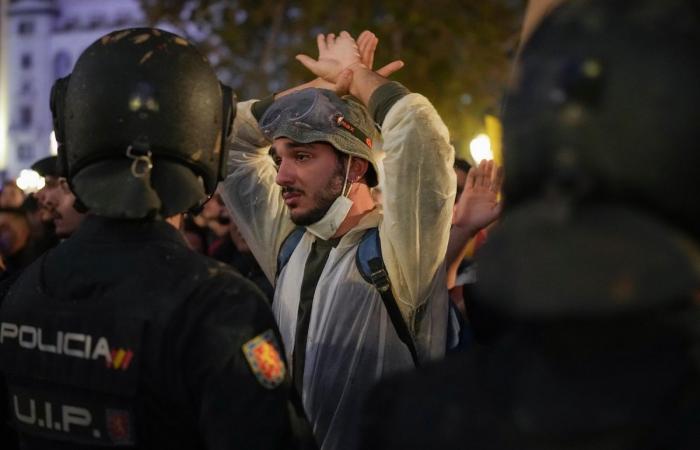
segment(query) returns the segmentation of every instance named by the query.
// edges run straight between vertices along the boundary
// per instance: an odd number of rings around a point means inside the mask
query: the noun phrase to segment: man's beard
[[[299,226],[307,226],[317,222],[322,219],[335,201],[342,194],[344,181],[344,172],[342,164],[337,164],[335,172],[329,180],[326,186],[315,195],[314,194],[315,207],[303,214],[295,216],[293,212],[290,212],[290,216],[293,223]],[[292,188],[287,190],[295,190]]]

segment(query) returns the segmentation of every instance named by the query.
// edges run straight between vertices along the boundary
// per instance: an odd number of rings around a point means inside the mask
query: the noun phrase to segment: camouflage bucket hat
[[[268,139],[273,140],[280,137],[285,137],[300,143],[325,142],[346,154],[369,161],[373,171],[367,174],[368,186],[373,187],[378,184],[378,147],[380,147],[380,137],[371,118],[365,108],[352,97],[348,96],[341,98],[330,90],[310,88],[299,91],[276,100],[267,110],[259,122],[262,131]]]

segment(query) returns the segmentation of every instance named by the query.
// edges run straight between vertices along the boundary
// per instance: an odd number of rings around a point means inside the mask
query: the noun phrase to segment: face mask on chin
[[[323,217],[318,221],[305,227],[311,233],[323,240],[327,240],[333,237],[345,219],[353,204],[353,201],[343,195],[339,195]]]
[[[350,187],[347,182],[352,159],[350,155],[347,162],[347,167],[342,191],[340,196],[337,197],[324,216],[318,221],[305,227],[308,231],[317,237],[323,240],[327,240],[334,236],[347,216],[354,202],[347,197]]]

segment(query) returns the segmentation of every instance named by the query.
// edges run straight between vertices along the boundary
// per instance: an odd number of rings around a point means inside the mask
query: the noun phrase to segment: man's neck
[[[357,225],[361,219],[375,208],[375,204],[371,196],[370,190],[368,186],[359,182],[351,188],[348,198],[353,201],[352,207],[336,232],[332,238],[341,237]]]

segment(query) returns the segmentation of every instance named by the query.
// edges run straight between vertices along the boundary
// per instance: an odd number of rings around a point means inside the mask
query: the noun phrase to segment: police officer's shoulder
[[[239,303],[253,302],[257,305],[261,299],[263,306],[270,308],[263,293],[256,285],[239,273],[236,269],[229,265],[202,255],[198,255],[201,259],[201,269],[203,270],[202,289],[206,292],[219,292],[225,296],[230,302]]]
[[[199,254],[196,257],[196,268],[188,275],[196,280],[182,306],[187,311],[189,318],[199,314],[204,322],[213,321],[218,322],[222,321],[238,327],[239,338],[245,340],[271,329],[277,330],[275,324],[267,298],[257,286],[230,266]]]
[[[243,380],[265,391],[283,386],[287,379],[281,340],[269,305],[262,291],[230,266],[200,255],[197,259],[200,278],[174,317],[169,327],[186,338],[185,350],[186,359],[196,365],[216,371],[221,370],[231,361],[235,361],[233,372]]]

